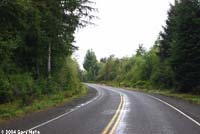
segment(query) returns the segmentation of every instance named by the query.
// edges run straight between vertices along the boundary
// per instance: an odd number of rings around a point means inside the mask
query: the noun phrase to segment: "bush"
[[[141,88],[145,88],[147,83],[146,81],[138,81],[132,85],[134,86],[132,87]]]
[[[151,84],[155,87],[160,89],[163,88],[172,88],[174,86],[173,73],[172,69],[168,66],[166,65],[160,64],[160,66],[155,69],[152,74],[150,80]]]
[[[13,100],[13,93],[11,89],[10,88],[10,83],[8,78],[0,69],[0,103],[8,102]]]
[[[32,103],[33,99],[37,96],[38,96],[39,93],[36,87],[35,88],[35,83],[32,77],[28,74],[19,74],[15,75],[12,75],[9,77],[10,81],[10,88],[12,91],[14,96],[12,97],[15,98],[19,99],[21,100],[23,105],[27,105],[31,103]]]
[[[65,96],[71,96],[76,95],[81,93],[85,90],[81,86],[80,80],[78,76],[78,74],[79,76],[77,63],[69,57],[68,56],[65,63],[60,71],[54,74],[52,72],[52,76],[50,79],[46,79],[41,77],[34,80],[33,76],[29,73],[20,73],[20,71],[11,74],[5,73],[0,67],[0,104],[7,103],[5,102],[19,101],[21,102],[21,106],[30,104],[37,98],[44,94],[50,94],[55,93],[55,94],[61,91],[66,91],[70,94]]]
[[[45,94],[47,94],[49,92],[47,86],[47,80],[43,79],[40,79],[36,80],[36,86],[35,84],[36,88],[36,89],[38,93],[38,95]]]

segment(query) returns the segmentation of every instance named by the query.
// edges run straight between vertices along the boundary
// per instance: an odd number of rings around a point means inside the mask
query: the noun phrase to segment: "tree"
[[[176,9],[177,11],[177,15],[175,16],[176,22],[176,29],[173,33],[172,44],[171,48],[172,47],[170,60],[170,64],[175,74],[175,77],[177,88],[182,91],[187,92],[193,90],[197,90],[199,88],[200,84],[200,69],[199,71],[200,63],[200,57],[199,53],[200,47],[200,36],[199,38],[200,32],[200,8],[199,1],[197,0],[181,0],[177,5]]]
[[[178,0],[180,1],[175,1],[175,5],[173,7],[171,4],[171,8],[168,14],[168,19],[166,22],[167,26],[164,28],[164,32],[159,35],[161,35],[159,56],[163,65],[168,68],[171,68],[173,72],[174,76],[174,80],[176,88],[180,91],[186,92],[194,90],[197,90],[200,84],[199,82],[200,80],[200,73],[199,68],[200,64],[198,58],[199,60],[199,53],[200,47],[199,43],[200,37],[199,38],[200,31],[198,27],[200,26],[200,8],[199,1],[197,0]]]
[[[136,51],[136,56],[141,56],[145,54],[145,47],[144,49],[143,44],[139,44],[139,46],[137,50]]]
[[[55,90],[63,89],[64,85],[63,83],[67,83],[69,89],[80,83],[75,77],[77,77],[77,69],[74,61],[70,61],[71,54],[78,48],[73,45],[74,41],[74,34],[77,28],[82,28],[86,26],[94,16],[89,13],[95,9],[91,7],[92,2],[88,0],[8,0],[0,2],[0,75],[0,96],[8,96],[6,97],[0,97],[0,102],[12,101],[16,98],[24,98],[23,103],[30,95],[30,98],[37,96],[37,91],[41,93],[51,93]],[[57,81],[60,77],[58,76],[63,76],[61,81]],[[71,82],[73,78],[75,82]]]
[[[96,56],[94,52],[92,51],[94,50],[88,50],[85,56],[83,66],[86,71],[87,71],[88,75],[88,80],[95,80],[95,79],[97,75],[98,70],[98,66]]]
[[[175,5],[170,4],[170,10],[168,12],[168,19],[166,21],[166,25],[167,26],[163,27],[163,32],[160,32],[160,35],[158,40],[159,42],[159,50],[158,54],[161,60],[162,61],[166,60],[168,57],[169,59],[171,46],[173,40],[174,32],[175,30],[176,32],[176,21],[175,17],[177,13],[176,12],[176,8],[178,4],[177,0],[176,2],[175,0]]]

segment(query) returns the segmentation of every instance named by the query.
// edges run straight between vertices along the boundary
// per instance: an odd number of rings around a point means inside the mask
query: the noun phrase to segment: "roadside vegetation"
[[[22,105],[21,101],[20,100],[16,100],[12,102],[8,103],[1,104],[0,107],[0,123],[14,118],[22,117],[22,116],[30,114],[36,111],[40,111],[53,107],[61,105],[63,103],[65,103],[73,100],[86,94],[87,90],[86,87],[83,87],[79,90],[75,92],[73,90],[67,91],[61,91],[57,93],[52,94],[42,95],[33,100],[29,105]]]
[[[97,60],[95,54],[92,50],[88,50],[88,51],[85,57],[84,65],[85,71],[82,72],[82,80],[88,81],[108,84],[109,85],[139,89],[145,91],[163,94],[170,96],[174,96],[194,102],[199,104],[200,98],[200,29],[200,4],[198,0],[180,0],[175,2],[175,4],[171,6],[170,10],[168,12],[168,18],[162,32],[160,32],[159,36],[152,47],[148,50],[145,49],[141,43],[135,53],[132,57],[117,58],[113,55],[105,58],[101,58],[100,61]]]
[[[39,0],[4,0],[0,2],[0,80],[0,118],[7,118],[18,116],[30,111],[35,111],[35,110],[54,105],[58,102],[63,102],[63,100],[67,100],[85,93],[85,89],[81,83],[79,75],[80,70],[76,61],[70,57],[77,47],[73,45],[75,30],[86,26],[93,17],[90,13],[95,9],[89,6],[93,3],[87,0]]]

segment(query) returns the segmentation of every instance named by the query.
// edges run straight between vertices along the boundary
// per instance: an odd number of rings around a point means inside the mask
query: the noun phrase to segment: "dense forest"
[[[168,12],[168,18],[162,32],[160,32],[159,36],[150,50],[145,49],[141,43],[136,52],[132,57],[116,58],[112,55],[106,58],[102,58],[98,61],[93,50],[88,50],[88,51],[85,57],[84,64],[85,71],[82,72],[82,79],[85,81],[92,81],[106,83],[111,83],[118,86],[133,87],[151,89],[166,89],[175,91],[180,92],[185,92],[200,93],[200,25],[200,2],[197,0],[176,0],[174,5],[170,5],[170,9]]]
[[[89,13],[95,9],[90,6],[93,3],[88,0],[1,0],[0,3],[0,73],[0,104],[18,100],[23,105],[30,104],[34,99],[47,94],[54,94],[63,91],[69,91],[73,94],[78,94],[82,88],[79,77],[79,68],[77,62],[71,58],[72,53],[78,48],[73,45],[75,30],[86,26],[94,16]]]

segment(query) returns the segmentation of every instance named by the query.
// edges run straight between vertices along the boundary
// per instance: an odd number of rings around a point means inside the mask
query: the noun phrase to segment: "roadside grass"
[[[21,117],[37,111],[41,111],[52,107],[60,105],[64,103],[68,102],[85,95],[87,92],[87,90],[85,86],[83,86],[82,89],[76,92],[70,90],[66,91],[62,91],[58,92],[55,94],[42,95],[38,98],[33,101],[30,105],[22,105],[20,100],[17,100],[13,102],[0,105],[0,122],[4,122],[11,119]]]
[[[160,89],[146,89],[138,88],[134,88],[119,86],[118,83],[106,82],[106,83],[104,82],[100,84],[103,84],[111,86],[118,87],[133,91],[144,92],[153,94],[157,94],[170,97],[177,98],[183,100],[185,100],[191,103],[200,105],[200,95],[198,95],[190,93],[184,93],[176,92],[168,90]]]

